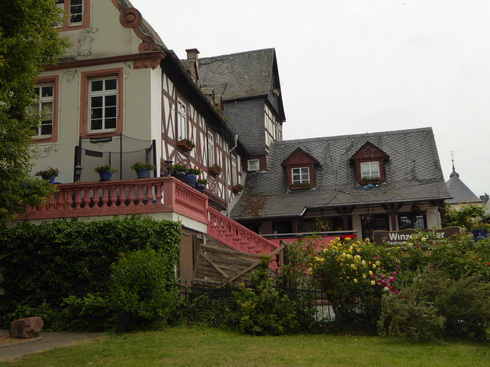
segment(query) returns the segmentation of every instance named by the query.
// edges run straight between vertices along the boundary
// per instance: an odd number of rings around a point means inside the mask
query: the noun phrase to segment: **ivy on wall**
[[[159,221],[149,218],[134,216],[89,222],[83,222],[76,220],[58,220],[37,225],[25,222],[9,227],[0,227],[0,265],[4,278],[2,286],[5,290],[5,301],[2,307],[2,315],[13,312],[21,306],[34,308],[46,305],[53,310],[62,305],[64,299],[70,296],[82,298],[89,294],[110,294],[111,266],[119,261],[121,257],[139,250],[152,250],[165,255],[165,260],[173,270],[178,259],[181,230],[180,223],[168,221]],[[3,318],[2,323],[10,321]]]

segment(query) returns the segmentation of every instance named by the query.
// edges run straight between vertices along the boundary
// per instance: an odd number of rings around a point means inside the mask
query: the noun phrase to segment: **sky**
[[[284,140],[429,127],[433,129],[445,181],[452,171],[452,158],[462,181],[478,196],[490,191],[490,0],[250,0],[244,1],[222,0],[130,0],[166,43],[182,60],[186,57],[185,49],[198,48],[200,58],[275,47],[287,121],[283,125]]]

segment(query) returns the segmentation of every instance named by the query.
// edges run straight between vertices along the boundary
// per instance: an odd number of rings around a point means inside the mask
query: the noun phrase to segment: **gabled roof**
[[[316,166],[320,164],[317,159],[313,157],[302,149],[298,147],[298,148],[293,151],[281,164],[284,168],[285,167],[293,160],[297,163],[308,163],[312,164]]]
[[[389,156],[375,145],[368,141],[360,147],[352,156],[350,159],[352,161],[358,160],[375,159],[382,159],[386,160],[389,159]]]
[[[405,202],[443,200],[451,197],[444,181],[433,133],[431,128],[416,129],[309,139],[274,142],[271,149],[269,171],[262,171],[247,178],[244,191],[241,198],[231,212],[231,217],[235,219],[250,219],[262,217],[275,217],[298,216],[308,208],[337,207],[358,205],[363,206]],[[350,164],[350,159],[368,140],[391,158],[385,163],[386,175],[386,182],[369,192],[356,182],[355,168]],[[298,147],[319,161],[320,165],[315,171],[315,189],[287,191],[287,175],[281,164]]]
[[[200,81],[203,86],[213,88],[217,94],[222,94],[224,101],[267,95],[272,87],[274,75],[275,54],[275,50],[271,48],[232,54],[199,59],[199,65]]]
[[[449,204],[457,204],[476,203],[480,203],[483,201],[473,193],[463,182],[460,178],[460,176],[453,167],[453,170],[450,176],[450,179],[446,182],[449,192],[453,198],[446,201]]]

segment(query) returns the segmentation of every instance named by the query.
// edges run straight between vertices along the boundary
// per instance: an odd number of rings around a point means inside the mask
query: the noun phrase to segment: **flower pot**
[[[190,143],[187,142],[182,140],[177,142],[177,147],[181,150],[185,152],[190,152],[194,147],[188,144]]]
[[[55,178],[56,178],[55,176],[47,175],[41,175],[41,178],[49,182],[50,183],[54,183]]]
[[[472,232],[473,234],[474,242],[476,242],[480,240],[488,238],[488,230],[486,229],[481,229],[477,230],[473,230]]]
[[[209,174],[213,175],[211,176],[216,176],[220,175],[221,171],[221,170],[214,167],[209,167]]]
[[[139,170],[135,170],[137,175],[137,178],[149,178],[150,174],[150,170],[148,169],[143,169]]]
[[[113,172],[109,171],[105,171],[103,172],[99,172],[100,180],[101,181],[111,181],[112,179]]]
[[[185,176],[186,173],[183,171],[173,171],[172,174],[172,176],[182,181],[184,180]]]
[[[206,188],[206,185],[202,184],[196,184],[195,188],[199,191],[202,192],[204,192]]]
[[[192,173],[186,173],[184,178],[184,182],[190,186],[193,187],[195,187],[197,179],[197,178],[196,174]]]

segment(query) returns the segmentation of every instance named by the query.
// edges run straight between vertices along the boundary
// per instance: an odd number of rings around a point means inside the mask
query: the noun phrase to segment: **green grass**
[[[142,332],[107,336],[75,346],[62,347],[9,362],[0,362],[0,366],[20,366],[24,367],[41,366],[45,367],[56,366],[116,366],[120,367],[155,366],[170,366],[174,367],[195,366],[224,366],[228,367],[255,366],[267,367],[290,366],[380,366],[384,367],[391,366],[488,366],[490,359],[490,344],[451,342],[444,345],[426,344],[411,344],[402,340],[375,337],[353,336],[309,335],[278,337],[253,337],[212,329],[178,327],[156,332]]]

